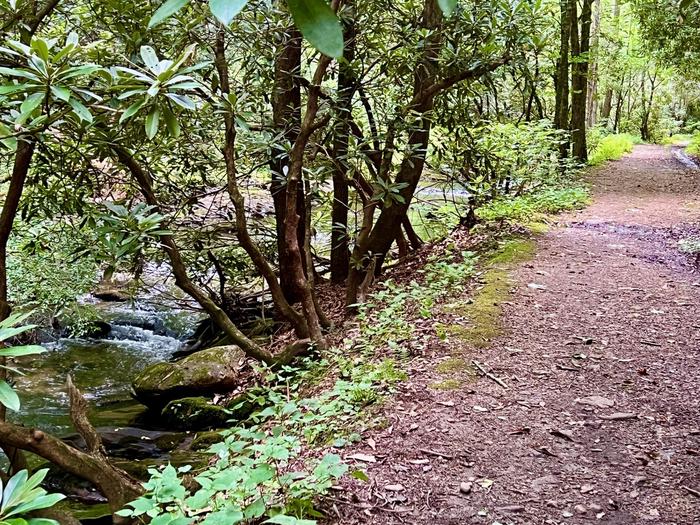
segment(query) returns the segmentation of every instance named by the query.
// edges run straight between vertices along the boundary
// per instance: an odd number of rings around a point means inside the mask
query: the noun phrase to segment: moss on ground
[[[451,376],[444,381],[432,384],[431,388],[439,390],[448,390],[460,388],[465,381],[474,378],[476,374],[465,354],[469,348],[484,348],[502,333],[501,315],[502,311],[501,305],[509,296],[513,284],[510,273],[515,266],[531,259],[536,254],[536,242],[531,239],[515,238],[504,241],[491,255],[486,258],[487,264],[485,272],[481,276],[481,285],[470,300],[461,302],[454,302],[443,307],[443,310],[463,317],[467,320],[465,325],[449,325],[440,324],[435,327],[439,337],[442,332],[459,340],[462,344],[456,345],[453,356],[437,365],[436,370],[440,375]]]

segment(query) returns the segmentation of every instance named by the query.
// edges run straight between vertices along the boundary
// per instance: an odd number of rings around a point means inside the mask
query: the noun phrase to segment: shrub
[[[687,153],[694,155],[700,155],[700,133],[695,133],[690,140],[690,142],[686,149]]]
[[[590,155],[588,163],[592,166],[597,166],[608,160],[618,160],[625,154],[631,152],[635,143],[635,137],[629,134],[622,134],[608,135],[602,138],[594,147]]]

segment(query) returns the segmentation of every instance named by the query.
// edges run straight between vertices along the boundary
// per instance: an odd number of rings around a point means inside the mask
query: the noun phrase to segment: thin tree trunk
[[[279,138],[275,142],[285,141],[292,145],[299,134],[301,114],[301,91],[300,86],[302,37],[300,32],[292,25],[286,30],[282,49],[275,59],[274,72],[274,86],[272,96],[272,118],[274,127]],[[274,204],[279,263],[280,285],[288,302],[293,304],[299,302],[302,292],[295,283],[290,270],[292,255],[288,253],[284,238],[287,216],[287,200],[286,181],[290,167],[290,160],[286,149],[273,145],[270,162],[271,178],[270,189]],[[299,187],[296,199],[298,206],[295,213],[303,218],[300,224],[304,224],[303,188]],[[303,246],[304,235],[303,226],[298,229],[298,243]]]
[[[557,62],[557,71],[555,81],[555,111],[554,124],[557,129],[569,131],[569,50],[571,35],[572,21],[572,3],[577,0],[560,0],[560,41],[559,56]],[[560,158],[568,158],[570,145],[567,137],[564,137],[559,145]]]
[[[249,234],[243,196],[238,186],[235,153],[236,132],[234,115],[232,110],[224,113],[223,117],[225,130],[223,153],[225,160],[227,179],[227,189],[235,210],[237,239],[254,264],[257,270],[263,277],[269,288],[277,312],[293,326],[298,337],[308,337],[308,328],[305,320],[288,302],[283,289],[275,274],[273,269],[258,246],[252,239]],[[220,30],[217,34],[215,48],[215,63],[219,76],[222,94],[230,94],[229,74],[225,54],[224,30]]]
[[[348,231],[349,191],[348,178],[349,166],[347,162],[349,136],[350,132],[350,121],[352,117],[352,101],[355,89],[355,80],[351,64],[354,59],[355,51],[355,23],[353,19],[345,23],[344,34],[344,59],[340,62],[338,77],[338,122],[336,126],[333,147],[334,168],[333,173],[333,197],[331,215],[331,281],[336,284],[343,283],[348,276],[350,257]]]
[[[592,0],[583,0],[580,21],[580,32],[578,18],[576,14],[576,1],[573,2],[572,27],[571,38],[572,46],[571,50],[574,60],[572,66],[572,108],[571,121],[573,152],[573,157],[582,162],[587,162],[586,125],[586,111],[588,72],[588,53],[590,49],[591,10]]]

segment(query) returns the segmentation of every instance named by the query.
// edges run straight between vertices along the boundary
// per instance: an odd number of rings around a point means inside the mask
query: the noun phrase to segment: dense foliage
[[[319,516],[315,500],[348,470],[328,444],[340,448],[367,407],[380,400],[403,375],[393,359],[404,360],[413,330],[404,319],[408,308],[429,319],[435,304],[476,271],[478,256],[467,251],[428,261],[423,279],[375,284],[387,266],[402,267],[423,244],[444,238],[458,227],[474,233],[522,225],[537,230],[547,214],[585,206],[589,194],[579,178],[582,168],[621,158],[638,141],[677,143],[681,134],[698,154],[700,113],[698,1],[598,0],[404,0],[400,1],[250,0],[167,1],[0,0],[0,341],[9,345],[0,349],[0,444],[17,472],[28,466],[16,449],[26,449],[95,484],[105,494],[116,520],[148,516],[153,524],[307,523]],[[32,327],[18,325],[29,317],[63,335],[86,335],[98,319],[84,298],[90,291],[123,299],[153,291],[157,279],[170,297],[208,316],[216,341],[237,345],[266,381],[254,404],[264,406],[242,425],[226,430],[207,451],[216,459],[194,473],[189,466],[151,469],[145,487],[111,465],[84,414],[85,402],[69,380],[72,419],[87,445],[87,452],[60,446],[60,441],[26,439],[23,426],[5,421],[6,409],[16,412],[21,404],[14,387],[22,372],[7,360],[40,352],[38,346],[10,345]],[[342,295],[345,311],[359,331],[355,340],[330,345],[343,317],[330,297]],[[272,309],[275,329],[259,334],[243,313],[250,304]],[[38,490],[36,477],[18,479]],[[308,390],[325,378],[327,389]],[[373,358],[388,348],[392,359]]]

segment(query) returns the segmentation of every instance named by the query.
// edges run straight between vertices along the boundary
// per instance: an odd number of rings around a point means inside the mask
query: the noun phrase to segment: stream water
[[[117,303],[97,304],[103,320],[110,324],[111,329],[105,337],[80,339],[66,338],[44,344],[46,352],[29,360],[19,360],[18,364],[25,375],[18,378],[16,387],[22,402],[21,411],[12,418],[27,426],[35,426],[59,435],[65,435],[73,431],[68,414],[68,402],[65,386],[67,374],[72,374],[75,383],[91,405],[90,418],[94,425],[115,427],[131,425],[145,408],[130,397],[130,385],[135,376],[148,365],[158,361],[168,360],[191,332],[199,317],[195,313],[168,309],[158,309],[137,304]]]

